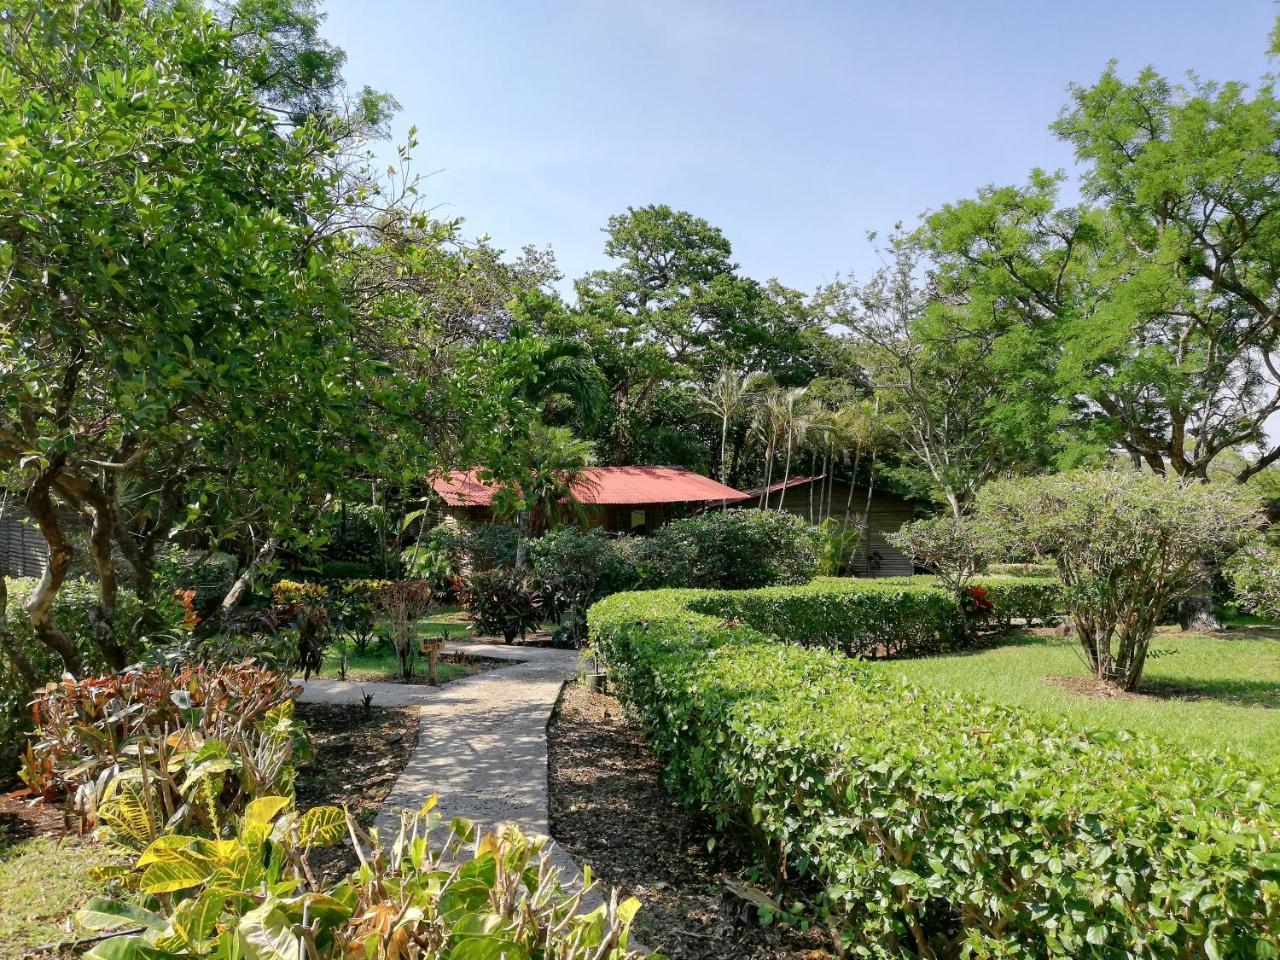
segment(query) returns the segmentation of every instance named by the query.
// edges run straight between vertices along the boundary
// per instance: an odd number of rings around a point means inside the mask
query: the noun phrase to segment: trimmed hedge
[[[743,591],[705,592],[689,600],[689,609],[733,621],[738,621],[807,646],[826,647],[854,657],[871,659],[926,655],[951,649],[957,644],[955,600],[950,594],[930,577],[873,579],[821,578],[799,587],[774,587]]]
[[[1118,733],[1090,733],[977,698],[923,690],[881,677],[854,659],[777,640],[812,641],[803,614],[818,611],[820,635],[852,601],[847,592],[820,583],[790,591],[764,590],[736,597],[686,589],[619,594],[597,603],[588,614],[592,639],[626,705],[648,730],[676,797],[705,817],[716,836],[739,846],[766,879],[809,895],[857,955],[939,957],[1274,957],[1280,954],[1280,820],[1275,780],[1238,757],[1190,757],[1157,741]]]

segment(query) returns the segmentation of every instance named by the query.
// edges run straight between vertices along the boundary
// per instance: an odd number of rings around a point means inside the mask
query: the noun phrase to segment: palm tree
[[[515,564],[518,569],[525,565],[526,540],[555,527],[567,517],[580,512],[581,506],[574,496],[574,487],[585,482],[584,475],[596,462],[594,446],[565,427],[550,427],[538,421],[530,431],[525,449],[521,452],[517,483],[505,483],[494,495],[493,508],[497,516],[513,516],[520,530],[520,537]]]
[[[743,372],[731,366],[722,369],[717,379],[698,393],[699,403],[710,413],[719,419],[721,425],[720,444],[719,477],[721,482],[727,484],[728,478],[727,443],[729,425],[769,381],[768,375],[761,371]]]
[[[777,409],[781,416],[779,421],[780,431],[785,440],[785,464],[781,490],[777,507],[778,512],[782,510],[787,484],[789,480],[794,446],[803,442],[808,432],[810,424],[807,414],[807,387],[796,387],[780,391]]]

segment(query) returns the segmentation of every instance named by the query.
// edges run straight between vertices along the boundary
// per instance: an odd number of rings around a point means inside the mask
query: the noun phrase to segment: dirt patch
[[[415,708],[365,708],[360,705],[299,702],[296,707],[298,717],[307,723],[316,758],[300,768],[296,786],[298,810],[324,805],[345,806],[363,823],[371,822],[408,761],[418,739],[418,714]],[[318,876],[334,882],[358,866],[358,860],[348,843],[313,852],[311,863]]]
[[[634,932],[640,943],[674,960],[819,960],[835,956],[825,934],[778,927],[764,929],[754,922],[755,909],[745,909],[741,900],[727,891],[735,876],[730,866],[713,857],[680,808],[672,802],[660,780],[660,767],[641,734],[624,720],[619,703],[612,697],[568,685],[549,728],[550,832],[581,865],[589,865],[605,885],[639,898],[643,904]]]
[[[63,809],[59,804],[46,802],[38,798],[34,798],[17,782],[8,785],[5,789],[9,791],[0,797],[0,848],[5,848],[34,837],[45,836],[56,838],[75,836],[77,832],[64,814]]]
[[[1157,700],[1163,698],[1141,693],[1127,691],[1091,676],[1082,676],[1048,675],[1043,678],[1046,683],[1063,688],[1074,694],[1098,699],[1119,700]]]

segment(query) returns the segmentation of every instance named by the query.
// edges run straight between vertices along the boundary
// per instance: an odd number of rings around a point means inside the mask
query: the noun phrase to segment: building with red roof
[[[672,520],[714,505],[733,505],[749,499],[748,495],[695,472],[683,468],[656,466],[595,467],[584,471],[571,487],[574,499],[587,508],[593,524],[614,532],[647,533]],[[491,508],[496,486],[480,479],[478,470],[451,472],[432,481],[430,486],[440,498],[447,514],[461,520],[479,521],[491,519]]]

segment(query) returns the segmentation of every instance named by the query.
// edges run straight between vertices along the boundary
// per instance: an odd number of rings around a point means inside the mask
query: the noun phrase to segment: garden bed
[[[635,922],[637,940],[673,960],[719,960],[730,957],[747,960],[821,960],[830,956],[825,935],[781,927],[764,928],[755,922],[754,911],[727,890],[735,878],[730,866],[711,853],[683,810],[672,800],[660,781],[661,768],[641,733],[624,719],[617,699],[587,691],[577,684],[567,686],[549,728],[550,827],[553,836],[580,864],[589,865],[608,887],[617,886],[621,894],[637,896],[644,905]]]
[[[323,805],[346,806],[363,823],[371,823],[416,746],[419,726],[416,708],[385,708],[346,704],[300,703],[296,706],[297,716],[307,724],[316,758],[300,767],[296,785],[297,807],[301,810]],[[359,865],[352,848],[346,843],[312,853],[312,868],[329,880],[336,880]]]

